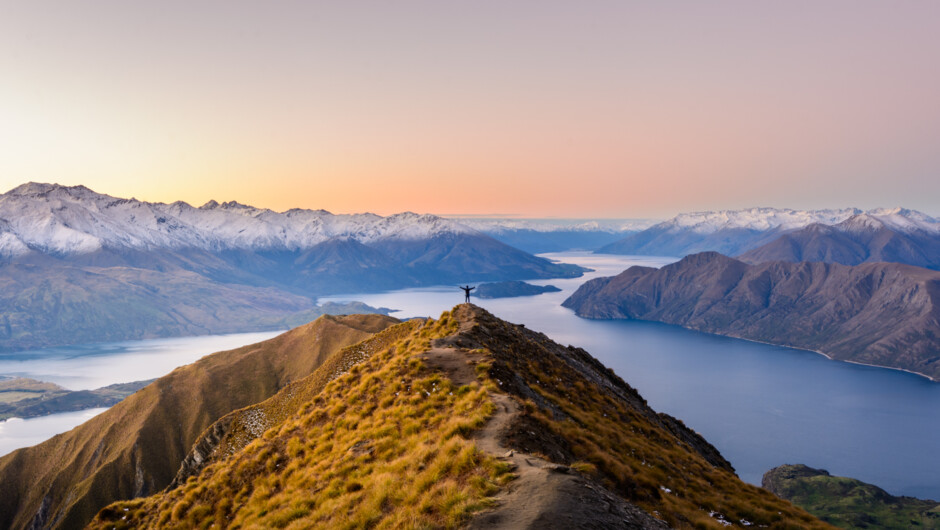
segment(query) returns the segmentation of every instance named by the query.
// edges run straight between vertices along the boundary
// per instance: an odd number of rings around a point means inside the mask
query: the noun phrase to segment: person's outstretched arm
[[[471,287],[467,290],[471,291],[475,289],[477,287]]]

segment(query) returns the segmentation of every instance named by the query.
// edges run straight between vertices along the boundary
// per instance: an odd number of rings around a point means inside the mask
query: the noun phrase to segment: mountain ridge
[[[814,224],[833,226],[856,216],[864,215],[904,231],[921,230],[940,236],[940,221],[921,212],[898,207],[894,208],[878,208],[865,211],[855,208],[812,210],[801,210],[770,208],[756,208],[687,213],[681,214],[598,249],[597,253],[680,256],[707,251],[714,251],[729,255],[739,255],[768,243],[781,236]]]
[[[709,443],[674,417],[654,412],[634,389],[582,349],[558,345],[542,334],[498,319],[475,305],[463,304],[433,320],[408,322],[414,328],[393,345],[377,349],[352,363],[336,359],[348,368],[320,390],[296,388],[280,391],[308,396],[298,401],[284,394],[276,402],[294,403],[281,421],[232,454],[212,462],[177,486],[153,496],[115,503],[99,511],[91,528],[194,527],[213,521],[228,525],[268,527],[365,527],[598,528],[722,528],[728,525],[823,528],[823,524],[765,491],[739,481],[731,467]]]
[[[79,186],[28,183],[0,196],[0,350],[25,350],[55,345],[252,330],[282,329],[330,310],[316,303],[317,297],[456,283],[580,276],[585,269],[531,255],[448,219],[406,212],[384,217],[373,214],[334,215],[323,210],[291,209],[281,213],[236,203],[210,201],[198,208],[180,201],[168,204],[116,198]]]
[[[206,356],[192,364],[177,368],[79,427],[34,446],[20,449],[0,458],[0,486],[6,499],[0,505],[0,528],[70,528],[84,526],[102,506],[116,500],[154,493],[169,485],[198,435],[215,420],[231,411],[266,399],[293,381],[311,373],[334,352],[364,339],[399,321],[383,315],[355,315],[342,317],[326,316],[264,342]]]
[[[737,258],[750,263],[773,261],[820,261],[854,265],[872,262],[893,262],[940,270],[940,222],[911,211],[889,211],[888,215],[879,216],[866,213],[855,215],[835,225],[814,224],[782,235],[776,239],[742,254]]]
[[[813,262],[788,263],[779,261],[751,265],[714,252],[689,255],[676,263],[657,269],[633,267],[616,276],[591,280],[583,285],[562,304],[584,317],[651,320],[679,325],[702,331],[822,352],[834,359],[908,370],[937,380],[940,373],[940,272],[902,264],[871,263],[855,266]]]
[[[30,182],[0,195],[0,229],[17,240],[0,240],[0,255],[18,256],[30,250],[62,255],[90,253],[103,248],[130,248],[141,249],[190,247],[213,251],[228,249],[277,250],[304,250],[335,237],[353,237],[365,243],[387,239],[415,240],[445,233],[472,233],[471,228],[441,217],[404,212],[384,217],[373,214],[333,214],[324,210],[292,209],[282,212],[245,205],[233,201],[221,203],[212,200],[197,208],[181,201],[166,204],[119,198],[95,192],[84,186],[69,186]]]

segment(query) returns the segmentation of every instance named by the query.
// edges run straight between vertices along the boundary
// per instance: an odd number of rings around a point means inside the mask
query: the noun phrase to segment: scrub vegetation
[[[500,490],[516,477],[513,466],[499,456],[483,452],[473,438],[496,412],[495,402],[507,393],[520,409],[502,434],[503,446],[553,462],[598,488],[608,490],[676,528],[766,527],[771,528],[829,528],[825,523],[767,491],[741,482],[731,467],[709,443],[674,418],[654,412],[636,391],[581,349],[557,345],[544,335],[500,320],[467,303],[435,320],[407,322],[393,326],[365,341],[337,352],[309,377],[290,385],[256,411],[277,410],[277,420],[259,436],[230,454],[226,451],[179,486],[154,496],[115,503],[102,510],[91,524],[92,528],[452,528],[465,526],[476,512],[511,501]],[[477,380],[461,386],[422,360],[421,353],[445,346],[473,357]]]
[[[437,321],[407,322],[386,330],[386,334],[411,333],[327,383],[319,394],[301,406],[297,412],[230,457],[208,466],[199,476],[162,495],[112,504],[98,515],[91,527],[108,528],[163,527],[172,528],[250,527],[307,528],[313,525],[334,528],[458,527],[470,514],[491,504],[491,497],[511,476],[508,466],[482,453],[466,436],[484,424],[494,409],[486,390],[479,382],[458,387],[413,357],[429,348],[430,340],[456,332],[456,322],[446,313]],[[312,384],[356,352],[355,347],[343,350],[309,378]]]

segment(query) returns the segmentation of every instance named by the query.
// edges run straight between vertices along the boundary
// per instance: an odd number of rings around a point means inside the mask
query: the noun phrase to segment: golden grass
[[[739,526],[779,528],[832,528],[806,512],[762,489],[743,482],[731,472],[712,466],[698,452],[664,428],[645,404],[636,408],[576,372],[563,358],[547,339],[525,337],[509,323],[487,323],[489,333],[477,336],[495,353],[493,363],[478,368],[496,373],[514,373],[545,401],[564,414],[558,415],[528,399],[522,402],[523,413],[570,444],[574,469],[594,477],[609,488],[675,528],[727,528],[723,521]]]
[[[428,369],[416,356],[427,349],[431,339],[455,333],[457,323],[446,313],[437,321],[403,323],[386,331],[389,335],[399,333],[403,336],[387,347],[374,353],[329,382],[294,413],[229,458],[214,463],[184,485],[165,494],[114,504],[104,509],[92,523],[92,528],[308,528],[312,526],[336,528],[455,528],[465,522],[473,512],[488,506],[499,486],[512,478],[507,466],[482,453],[466,436],[484,424],[494,409],[485,389],[478,383],[457,387],[448,379]],[[347,362],[340,357],[320,368],[325,371]],[[348,356],[354,347],[337,354]],[[314,378],[325,375],[319,369]]]
[[[137,476],[148,492],[160,491],[172,481],[181,462],[201,433],[220,416],[272,396],[287,382],[309,375],[326,358],[344,347],[362,340],[396,322],[393,318],[380,315],[328,316],[263,342],[205,356],[195,363],[178,368],[75,429],[34,446],[0,457],[0,489],[10,502],[0,502],[0,528],[26,528],[40,508],[57,518],[62,527],[76,528],[86,525],[102,507],[116,500],[132,498],[137,490]]]
[[[567,350],[494,318],[483,333],[468,332],[483,343],[488,360],[475,366],[480,381],[460,387],[426,367],[417,356],[430,347],[430,340],[456,333],[459,324],[453,314],[444,313],[438,321],[405,323],[384,332],[393,339],[334,379],[319,371],[301,385],[320,380],[319,386],[292,389],[307,396],[290,414],[234,454],[209,466],[182,486],[164,494],[111,505],[99,513],[92,528],[452,528],[462,526],[473,513],[490,505],[497,489],[513,477],[508,466],[480,452],[468,436],[484,424],[495,408],[487,392],[502,392],[498,374],[513,373],[535,393],[521,403],[522,413],[549,435],[564,439],[570,448],[573,469],[591,477],[674,527],[699,529],[750,526],[782,529],[829,527],[807,513],[761,489],[744,483],[729,471],[711,465],[694,448],[679,440],[639,398],[633,404],[584,377],[565,360]],[[347,362],[353,347],[328,360],[321,369]]]

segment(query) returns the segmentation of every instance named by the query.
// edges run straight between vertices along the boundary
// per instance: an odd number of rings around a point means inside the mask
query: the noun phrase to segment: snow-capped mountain
[[[723,230],[742,229],[762,232],[772,230],[790,230],[800,228],[814,223],[835,224],[862,212],[855,208],[815,210],[802,210],[767,208],[752,208],[741,210],[731,210],[685,213],[652,227],[666,229],[673,233],[685,231],[701,234],[712,234]]]
[[[902,208],[886,209],[882,208],[865,211],[855,208],[816,210],[803,210],[764,208],[707,212],[685,213],[600,248],[598,253],[680,256],[706,251],[715,251],[731,256],[735,256],[769,243],[784,234],[813,225],[830,226],[849,222],[887,225],[903,231],[920,230],[935,234],[940,232],[940,226],[937,220],[923,213]]]
[[[383,217],[375,214],[335,215],[325,211],[296,209],[280,212],[229,202],[221,204],[213,201],[197,208],[183,202],[166,204],[111,197],[80,186],[28,183],[0,196],[0,350],[104,340],[277,328],[317,311],[316,297],[331,294],[370,292],[418,286],[471,282],[581,276],[583,269],[533,256],[457,222],[435,216],[403,213]]]
[[[167,204],[117,198],[95,192],[83,186],[66,187],[54,184],[27,183],[0,196],[0,255],[10,257],[24,254],[31,250],[63,255],[92,253],[103,248],[118,249],[195,248],[215,251],[227,249],[250,250],[305,250],[334,238],[350,238],[365,244],[387,239],[418,240],[445,234],[473,233],[472,229],[452,220],[407,212],[384,217],[372,214],[335,215],[323,210],[294,209],[280,212],[229,202],[221,204],[211,201],[197,208],[183,202]]]
[[[636,219],[533,219],[511,218],[458,218],[461,223],[507,244],[532,253],[555,252],[569,250],[593,250],[617,240],[631,233],[637,232],[656,224],[656,220]]]
[[[742,254],[739,259],[751,263],[758,263],[770,261],[817,261],[856,265],[869,262],[893,262],[940,270],[940,221],[920,212],[897,208],[893,209],[877,209],[855,215],[835,225],[813,224],[798,230],[789,231],[769,242]]]
[[[940,234],[940,220],[918,211],[897,207],[891,209],[881,208],[870,210],[853,216],[838,224],[841,229],[846,231],[857,230],[878,229],[883,227],[901,232],[910,233],[921,231],[931,234]]]
[[[615,234],[620,234],[642,230],[654,225],[658,221],[646,219],[555,219],[523,218],[453,218],[464,225],[485,233],[496,233],[525,230],[536,232],[605,232]]]

